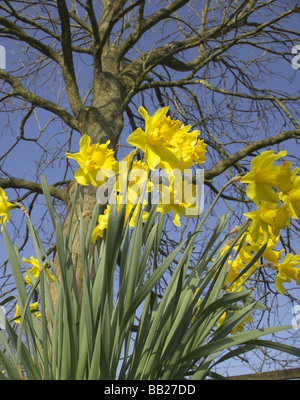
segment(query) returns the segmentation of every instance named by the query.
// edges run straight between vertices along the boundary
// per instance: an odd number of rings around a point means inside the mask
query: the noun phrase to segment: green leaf
[[[13,245],[9,236],[5,228],[3,228],[3,237],[7,255],[13,275],[14,279],[18,292],[21,311],[23,306],[26,302],[27,298],[27,294],[23,276],[22,277],[20,258],[18,252]]]
[[[208,356],[210,355],[235,346],[243,344],[249,344],[248,342],[262,336],[281,331],[286,330],[291,328],[291,326],[280,326],[276,327],[273,327],[257,329],[252,331],[244,332],[215,340],[205,345],[201,346],[197,349],[195,349],[188,354],[178,360],[178,363],[199,359],[204,356]]]
[[[142,287],[138,289],[131,303],[126,311],[122,322],[122,326],[127,323],[129,319],[134,312],[145,298],[151,291],[152,289],[167,269],[178,254],[183,246],[186,244],[184,242],[174,250],[172,252],[161,264],[148,278]]]
[[[248,345],[259,347],[264,347],[276,350],[281,352],[284,353],[290,354],[297,357],[300,357],[300,348],[289,345],[283,343],[279,343],[274,341],[261,339],[254,339],[247,342]]]
[[[50,214],[51,219],[53,227],[55,228],[55,216],[53,206],[49,189],[46,178],[44,174],[42,174],[42,178],[41,180],[43,193],[45,198],[47,207]]]

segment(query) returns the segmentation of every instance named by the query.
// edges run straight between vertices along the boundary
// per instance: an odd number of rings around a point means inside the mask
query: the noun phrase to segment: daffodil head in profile
[[[123,199],[123,194],[117,194],[115,198],[117,206],[117,211],[119,212],[123,201],[125,201],[126,206],[125,213],[124,225],[129,220],[129,228],[135,226],[137,215],[139,209],[139,205],[141,198],[138,200],[137,204],[133,203],[129,201],[128,196]],[[105,208],[104,214],[98,215],[98,223],[93,232],[92,237],[93,243],[95,243],[98,236],[103,238],[108,226],[109,212],[112,205],[107,205],[106,210]],[[148,212],[143,210],[142,213],[142,221],[145,222],[148,216]],[[146,206],[146,202],[143,202],[142,207]],[[133,207],[135,207],[132,214],[131,214]],[[129,218],[130,216],[130,221]]]
[[[98,223],[96,227],[95,227],[92,235],[92,239],[93,243],[95,243],[98,236],[102,238],[103,237],[108,225],[108,221],[110,206],[108,205],[105,210],[104,213],[105,214],[100,214],[98,217]]]
[[[25,257],[23,257],[23,262],[32,266],[32,268],[28,270],[32,276],[36,279],[37,279],[40,274],[40,266],[38,260],[31,256],[29,260]],[[55,280],[54,276],[50,273],[47,263],[43,263],[44,270],[49,281],[50,282],[54,282]],[[25,282],[32,286],[33,284],[30,278],[30,276],[27,271],[25,274]]]
[[[282,203],[287,203],[291,212],[291,217],[297,220],[300,215],[300,176],[296,176],[293,183],[292,188],[291,187],[289,191],[280,194],[280,199],[284,202]]]
[[[288,227],[290,223],[290,212],[287,204],[283,204],[282,206],[278,206],[274,203],[261,202],[261,206],[257,210],[246,213],[244,215],[252,220],[252,221],[249,227],[249,232],[251,236],[253,241],[256,242],[259,240],[259,233],[261,228],[264,234],[264,239],[267,240],[270,236],[277,237],[281,229],[284,229]]]
[[[275,161],[287,155],[287,151],[280,151],[276,155],[273,150],[265,151],[251,160],[251,170],[246,175],[241,178],[241,183],[248,183],[246,191],[247,196],[258,206],[260,201],[265,201],[271,203],[279,203],[280,200],[277,193],[273,190],[274,188],[281,192],[288,192],[292,187],[295,176],[299,169],[297,168],[292,171],[291,168],[291,163],[287,161],[278,166],[273,164]]]
[[[172,221],[176,227],[181,227],[180,219],[180,215],[184,217],[196,217],[200,215],[201,211],[197,196],[197,187],[193,183],[189,181],[188,177],[183,177],[179,172],[179,170],[174,170],[173,174],[169,175],[169,184],[165,185],[163,184],[159,185],[160,197],[159,205],[156,211],[167,214],[173,211],[174,216]]]
[[[290,283],[292,279],[300,286],[300,268],[296,268],[296,266],[300,266],[300,255],[294,255],[290,253],[287,253],[284,260],[280,263],[277,264],[272,268],[278,271],[275,280],[275,284],[277,289],[279,293],[284,294],[286,290],[283,285],[284,282]]]
[[[11,221],[10,220],[10,216],[9,211],[10,211],[16,207],[17,206],[7,201],[7,197],[5,194],[4,190],[1,188],[0,189],[0,217],[1,231],[3,231],[3,226],[5,226],[7,222]]]
[[[21,320],[21,314],[20,307],[17,303],[16,305],[16,309],[14,318],[15,318],[14,322],[18,324],[20,324]],[[39,303],[37,302],[30,304],[29,305],[32,311],[37,310],[38,310],[39,306]],[[39,319],[41,318],[41,314],[37,311],[35,312],[34,313],[38,320]]]

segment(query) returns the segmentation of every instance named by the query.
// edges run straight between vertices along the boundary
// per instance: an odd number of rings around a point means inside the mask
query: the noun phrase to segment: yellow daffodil
[[[5,194],[4,190],[1,188],[0,189],[0,215],[1,233],[3,230],[3,226],[5,226],[7,222],[11,221],[10,220],[10,218],[9,211],[10,211],[16,207],[17,206],[7,201],[7,197]]]
[[[253,320],[252,316],[249,316],[247,319],[238,326],[231,332],[233,335],[239,333],[237,332],[242,332],[244,330],[245,324],[251,322]],[[226,311],[220,318],[218,321],[217,328],[219,328],[223,323],[228,313]],[[238,312],[238,310],[234,312],[234,314]]]
[[[138,111],[143,117],[145,121],[145,132],[140,128],[138,128],[128,137],[127,142],[141,149],[144,153],[145,161],[150,169],[155,169],[158,164],[163,160],[168,161],[180,161],[181,155],[179,149],[171,146],[164,142],[163,135],[167,130],[165,128],[167,119],[166,114],[168,110],[168,107],[164,107],[156,111],[152,117],[148,115],[148,112],[141,106]],[[177,125],[173,126],[176,130]]]
[[[138,127],[128,138],[127,142],[139,148],[143,151],[146,164],[153,170],[157,167],[161,168],[165,168],[169,170],[177,168],[182,170],[190,167],[193,163],[192,155],[195,154],[195,158],[199,159],[199,161],[204,162],[204,157],[205,147],[202,142],[197,143],[197,137],[200,132],[196,130],[189,133],[191,126],[184,126],[180,121],[172,119],[166,115],[169,109],[168,107],[164,107],[156,111],[153,116],[149,116],[148,112],[141,106],[138,111],[143,117],[145,121],[145,131]],[[196,150],[194,148],[196,144]]]
[[[126,186],[127,179],[128,177],[127,195],[127,200],[133,205],[140,194],[140,192],[148,176],[148,171],[149,169],[145,163],[141,161],[133,161],[131,169],[129,176],[128,176],[129,162],[132,157],[132,152],[126,157],[121,161],[119,171],[119,176],[115,186],[116,191],[123,194]],[[152,185],[150,180],[147,185],[146,194],[152,190]]]
[[[19,324],[20,324],[21,320],[21,314],[19,305],[17,303],[16,307],[15,316],[13,317],[17,318],[13,321],[15,322]],[[31,309],[31,310],[35,310],[39,308],[39,303],[37,302],[34,303],[30,304],[29,305]],[[35,316],[39,319],[41,318],[41,314],[38,313],[38,312],[34,312]]]
[[[291,163],[285,162],[279,166],[275,166],[274,162],[278,159],[285,156],[288,152],[282,151],[275,155],[273,149],[268,151],[265,151],[251,161],[251,171],[241,178],[241,183],[248,183],[246,191],[247,196],[258,206],[260,200],[272,203],[279,203],[279,197],[272,188],[276,188],[280,191],[285,192],[289,191],[292,187],[293,181],[298,169],[291,171]]]
[[[170,186],[160,185],[161,196],[159,205],[157,211],[165,214],[169,214],[172,210],[174,215],[172,223],[173,222],[176,226],[180,227],[180,215],[187,217],[192,217],[199,216],[200,210],[196,200],[196,186],[188,183],[188,180],[184,180],[184,178],[179,179],[175,179],[172,175],[170,181]]]
[[[207,158],[205,157],[206,149],[206,145],[203,140],[196,141],[197,135],[200,131],[194,131],[192,132],[187,132],[185,135],[185,140],[176,144],[176,147],[180,150],[181,154],[181,161],[162,161],[156,166],[159,168],[163,168],[169,171],[169,172],[176,169],[180,170],[184,172],[188,169],[195,164],[203,164]],[[190,129],[190,126],[186,127],[186,128]],[[171,141],[175,144],[177,142]]]
[[[230,258],[227,262],[227,268],[228,272],[224,284],[224,290],[228,292],[233,292],[240,291],[244,290],[246,283],[245,278],[249,275],[256,269],[260,262],[257,262],[248,270],[246,274],[242,275],[238,280],[237,278],[241,271],[246,267],[247,263],[244,263],[239,252],[232,261]],[[252,256],[251,260],[254,257]]]
[[[108,225],[108,219],[109,215],[110,205],[108,205],[103,215],[99,215],[98,220],[98,224],[93,231],[92,238],[94,244],[98,236],[103,237],[103,235]],[[128,219],[132,210],[132,209],[134,205],[135,204],[128,201],[126,203],[126,209],[125,213],[124,226]],[[135,224],[139,207],[139,204],[137,204],[130,219],[129,223],[129,227],[133,227]],[[117,210],[119,211],[121,206],[122,200],[123,195],[119,194],[116,196],[117,204]],[[148,216],[148,212],[144,211],[142,213],[142,218],[143,222],[145,222]]]
[[[30,259],[30,260],[24,257],[23,258],[23,262],[27,264],[32,265],[32,268],[28,270],[33,276],[34,278],[38,278],[38,277],[40,273],[40,268],[38,260],[31,256]],[[54,282],[55,280],[54,276],[52,275],[51,274],[48,268],[47,264],[43,263],[44,269],[47,276],[50,282]],[[31,281],[27,272],[25,274],[25,282],[29,284],[31,286],[33,285]]]
[[[249,232],[254,242],[258,241],[260,227],[263,230],[266,241],[269,237],[271,232],[275,237],[279,235],[279,231],[289,226],[290,220],[290,212],[286,203],[279,207],[274,203],[270,203],[262,202],[261,206],[258,210],[246,213],[244,215],[252,220],[252,222],[249,227]]]
[[[258,240],[254,241],[251,236],[247,231],[246,236],[245,244],[242,248],[239,254],[244,257],[243,261],[247,263],[250,262],[253,257],[263,246],[266,242],[264,232],[260,226],[258,233]],[[281,258],[281,255],[284,250],[276,251],[275,248],[279,239],[279,234],[276,238],[274,235],[270,234],[267,242],[267,246],[265,250],[261,256],[269,262],[278,263]],[[248,251],[248,257],[244,255]]]
[[[233,260],[231,261],[230,259],[228,262],[228,266],[229,270],[227,275],[225,283],[227,282],[231,283],[236,279],[240,272],[245,266],[242,262],[240,257],[238,256]]]
[[[98,224],[94,229],[92,236],[92,240],[94,244],[95,243],[98,236],[101,237],[103,237],[104,233],[107,228],[108,224],[108,219],[110,206],[107,206],[107,207],[104,212],[105,213],[98,216]]]
[[[275,279],[275,284],[277,289],[279,293],[284,294],[286,290],[283,285],[284,281],[290,283],[292,279],[296,281],[299,286],[300,284],[300,268],[295,268],[295,266],[300,265],[300,255],[293,255],[290,253],[288,253],[282,263],[276,265],[272,268],[278,271],[277,275]]]
[[[192,158],[195,164],[204,164],[204,163],[207,158],[208,157],[205,157],[206,150],[206,146],[207,146],[204,142],[204,140],[198,140],[195,146],[193,147],[192,154],[191,158]]]
[[[84,185],[87,186],[90,181],[92,185],[97,187],[103,184],[108,176],[114,176],[118,171],[118,163],[114,156],[114,150],[107,148],[110,143],[109,139],[105,144],[96,143],[90,146],[91,138],[87,135],[83,135],[80,140],[80,149],[78,153],[66,153],[66,157],[75,160],[79,165],[79,167],[75,173],[74,177],[80,185]],[[99,172],[102,171],[101,178]]]
[[[284,193],[282,193],[280,197],[283,202],[287,202],[288,205],[291,212],[291,217],[297,219],[300,215],[300,176],[296,176],[294,181],[293,184],[292,188],[288,191]]]

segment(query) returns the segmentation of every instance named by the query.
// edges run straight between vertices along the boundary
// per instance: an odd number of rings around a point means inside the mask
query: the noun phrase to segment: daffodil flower
[[[260,227],[263,230],[266,241],[270,236],[270,231],[273,236],[278,236],[281,229],[284,229],[289,226],[290,222],[290,213],[287,203],[277,208],[277,204],[272,203],[262,202],[261,206],[258,210],[246,213],[244,215],[252,220],[252,221],[249,227],[249,232],[254,242],[258,241]]]
[[[92,238],[94,244],[98,236],[103,237],[105,231],[107,230],[110,206],[109,204],[105,210],[103,215],[99,215],[98,220],[98,224],[93,231]],[[125,213],[124,226],[128,219],[132,210],[134,204],[126,200],[126,209]],[[129,223],[129,227],[133,227],[135,224],[138,211],[139,207],[139,204],[137,204],[130,219]],[[116,196],[117,206],[117,210],[119,211],[122,203],[123,195],[119,194]],[[148,212],[144,211],[142,213],[142,219],[144,223],[148,216]]]
[[[164,142],[163,137],[164,130],[162,128],[166,119],[166,114],[169,108],[164,107],[156,111],[152,117],[148,115],[147,111],[142,106],[138,110],[145,120],[145,132],[140,128],[138,128],[128,137],[127,142],[141,149],[144,153],[145,160],[150,169],[155,169],[158,164],[163,160],[175,161],[176,162],[180,161],[181,156],[180,149],[169,146]]]
[[[38,260],[31,256],[30,259],[30,260],[24,257],[23,258],[23,262],[27,264],[32,265],[32,267],[33,268],[29,269],[30,274],[32,274],[34,278],[38,278],[38,277],[40,273],[40,268]],[[47,276],[50,282],[54,282],[55,280],[54,276],[51,274],[47,266],[47,264],[43,263],[44,269]],[[27,272],[25,274],[25,282],[29,284],[31,286],[33,285],[31,281]]]
[[[7,222],[11,221],[10,220],[10,216],[9,211],[10,211],[16,207],[17,206],[7,201],[7,197],[5,194],[4,190],[1,188],[0,189],[0,215],[1,233],[3,230],[3,226],[5,226]]]
[[[294,181],[293,184],[292,188],[288,191],[280,195],[281,200],[288,203],[290,211],[291,211],[291,217],[297,219],[300,215],[300,176],[296,176]]]
[[[80,185],[84,185],[87,186],[90,181],[93,186],[97,187],[103,184],[107,177],[115,175],[118,171],[118,163],[114,156],[114,151],[108,148],[110,142],[109,140],[104,144],[97,143],[90,146],[91,138],[87,135],[83,135],[80,140],[80,149],[78,153],[66,153],[66,157],[75,160],[79,164],[79,168],[75,171],[74,177]],[[100,180],[98,172],[102,171],[101,178]]]
[[[288,253],[282,263],[276,265],[272,268],[278,271],[277,275],[275,279],[275,284],[277,289],[279,293],[283,294],[287,291],[282,284],[286,282],[290,283],[292,279],[296,281],[299,286],[300,284],[300,268],[295,268],[295,266],[300,265],[300,255],[293,255],[290,253]]]
[[[279,198],[277,193],[271,188],[276,188],[280,191],[287,192],[292,188],[294,178],[298,170],[291,171],[291,163],[285,162],[279,166],[275,166],[274,162],[278,159],[285,156],[288,152],[282,151],[275,155],[273,150],[268,151],[265,151],[251,161],[251,171],[241,178],[241,183],[248,183],[246,191],[247,196],[258,206],[261,200],[271,203],[279,203]]]
[[[279,239],[279,235],[275,237],[270,231],[269,239],[266,241],[264,232],[260,226],[258,233],[258,240],[256,241],[253,240],[251,235],[246,231],[246,237],[245,244],[242,248],[239,254],[242,256],[245,263],[249,263],[253,257],[263,246],[267,242],[267,246],[265,250],[262,255],[263,258],[269,262],[278,263],[281,258],[284,249],[279,250],[281,251],[276,251],[275,248]],[[246,255],[245,257],[245,252],[248,252],[248,259]]]
[[[182,175],[180,179],[176,179],[174,175],[170,175],[170,186],[160,185],[160,190],[161,194],[160,199],[160,203],[157,209],[157,211],[165,214],[169,214],[172,210],[174,215],[172,222],[179,227],[181,226],[180,219],[180,215],[187,217],[192,217],[199,216],[200,209],[197,204],[196,191],[196,186],[191,183],[189,185],[188,181],[183,179]]]
[[[104,212],[104,214],[99,215],[98,218],[98,223],[94,230],[92,234],[92,239],[93,243],[95,243],[98,236],[101,237],[103,237],[104,233],[107,228],[108,224],[108,221],[110,206],[107,206]]]
[[[204,164],[204,163],[207,158],[206,156],[205,158],[206,148],[207,144],[205,144],[203,139],[197,141],[195,146],[193,147],[192,152],[191,158],[193,159],[195,164]]]
[[[18,324],[20,324],[21,320],[21,315],[20,308],[18,304],[16,304],[15,318],[14,322]],[[31,309],[31,310],[35,310],[39,308],[39,303],[37,302],[34,303],[30,304],[29,305]],[[38,320],[39,319],[41,318],[41,313],[40,315],[37,311],[34,313]]]
[[[179,121],[166,116],[169,109],[168,107],[164,107],[156,111],[153,116],[149,116],[148,112],[141,106],[138,111],[143,117],[145,121],[145,131],[138,127],[128,138],[127,142],[132,145],[141,149],[144,153],[145,161],[150,169],[154,170],[156,167],[161,168],[165,168],[169,170],[176,169],[183,169],[188,168],[194,164],[192,157],[194,155],[199,162],[204,162],[205,147],[203,142],[197,142],[197,137],[200,132],[196,130],[189,133],[191,126],[185,126]]]

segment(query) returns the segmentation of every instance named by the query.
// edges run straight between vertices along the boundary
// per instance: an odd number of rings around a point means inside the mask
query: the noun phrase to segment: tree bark
[[[91,144],[98,143],[105,143],[110,140],[110,147],[116,152],[118,140],[123,128],[123,114],[121,107],[125,91],[121,78],[109,73],[102,72],[94,84],[94,89],[93,106],[82,108],[78,114],[77,118],[81,135],[86,134],[91,137]],[[75,235],[72,250],[73,257],[77,257],[77,262],[76,277],[78,294],[80,305],[82,298],[83,274],[83,265],[80,252],[80,245],[79,228]],[[90,184],[83,188],[84,194],[84,200],[82,212],[85,229],[96,202],[96,194],[97,188]],[[70,218],[71,202],[69,201],[67,206],[66,217],[63,226],[63,232],[66,233]],[[54,307],[55,307],[57,299],[56,284],[51,282],[50,291]],[[78,184],[74,179],[70,184],[68,189],[68,193],[71,198]],[[73,213],[72,227],[76,226],[77,219],[80,214],[79,209],[79,201],[76,202],[77,214]],[[59,280],[60,274],[60,269],[58,263],[58,257],[55,255],[54,262],[55,271]],[[100,208],[100,212],[104,212],[105,206]],[[92,247],[89,251],[93,251]]]

